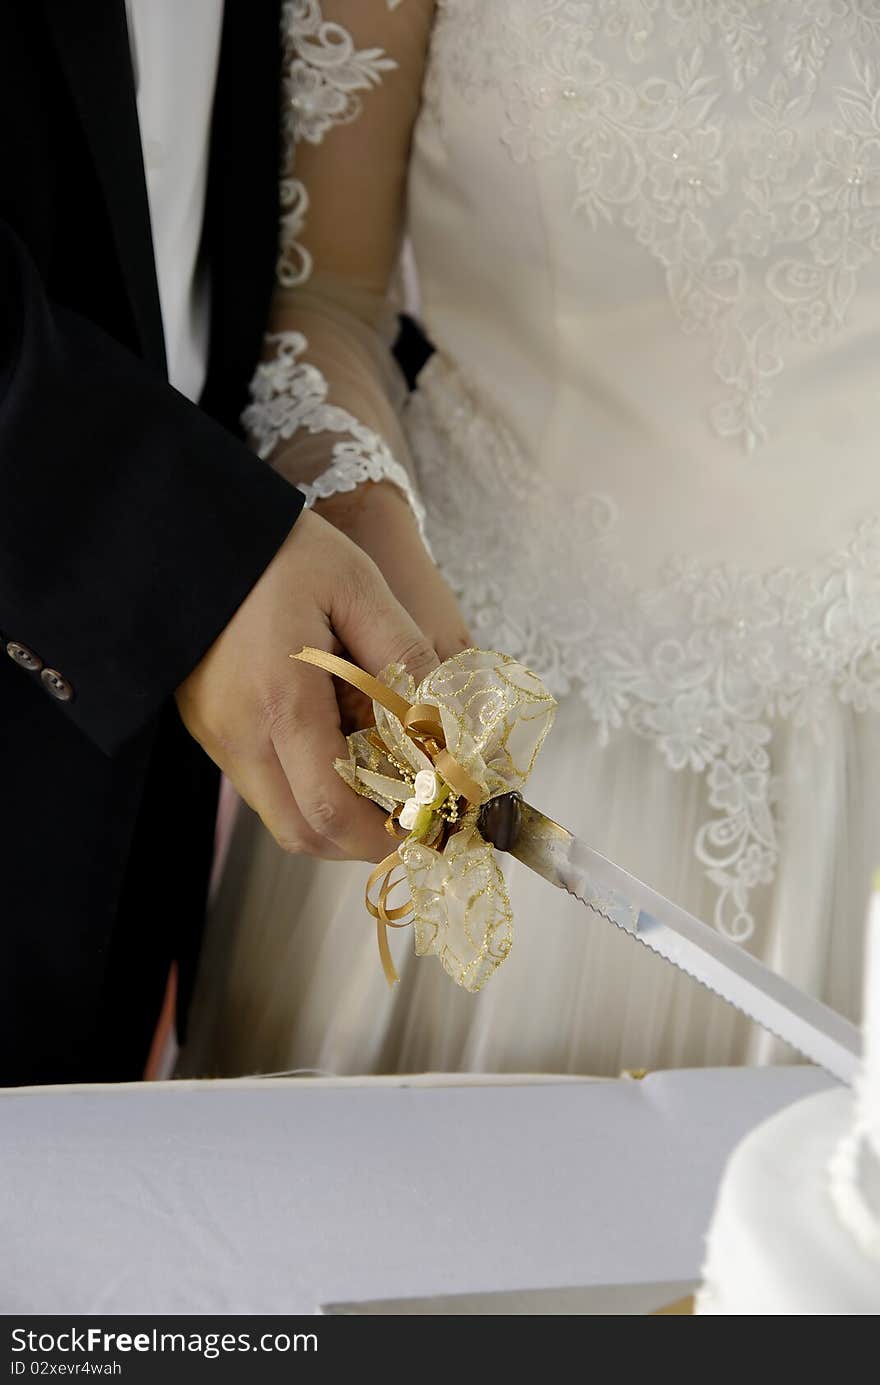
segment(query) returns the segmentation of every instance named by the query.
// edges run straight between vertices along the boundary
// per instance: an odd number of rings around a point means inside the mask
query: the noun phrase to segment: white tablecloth
[[[0,1090],[0,1313],[314,1313],[322,1303],[512,1289],[698,1278],[706,1229],[724,1159],[747,1130],[780,1108],[831,1083],[820,1071],[803,1068],[662,1072],[640,1081],[536,1080],[467,1082],[372,1079],[326,1082],[305,1079]]]

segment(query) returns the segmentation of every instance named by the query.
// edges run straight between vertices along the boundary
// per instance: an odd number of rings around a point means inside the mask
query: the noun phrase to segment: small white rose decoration
[[[431,770],[421,770],[415,775],[414,788],[414,798],[416,803],[422,805],[429,805],[433,803],[438,793],[438,778],[435,772]]]
[[[412,831],[415,826],[416,820],[418,816],[420,804],[415,796],[406,800],[401,807],[399,815],[399,821],[402,828],[407,831]]]
[[[432,805],[438,794],[439,780],[434,771],[421,771],[415,776],[415,793],[402,804],[398,817],[399,824],[406,831],[412,833],[421,839],[430,834],[434,819]]]

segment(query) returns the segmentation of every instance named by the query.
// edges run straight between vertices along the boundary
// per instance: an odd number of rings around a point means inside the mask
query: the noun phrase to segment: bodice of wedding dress
[[[753,934],[755,888],[773,883],[787,806],[778,800],[773,734],[783,720],[820,739],[831,698],[863,710],[880,708],[880,391],[880,7],[859,0],[440,0],[411,163],[409,213],[425,321],[438,350],[420,380],[407,425],[434,549],[481,644],[501,647],[538,671],[555,691],[583,694],[605,737],[631,732],[652,742],[671,768],[703,776],[707,811],[693,848],[716,892],[715,923],[740,941]]]
[[[589,491],[616,512],[620,547],[640,586],[651,584],[668,557],[710,555],[763,573],[777,561],[809,565],[848,543],[879,501],[873,458],[880,407],[875,390],[880,309],[880,9],[873,0],[580,0],[440,0],[411,166],[410,211],[425,317],[433,337],[484,411],[509,430],[546,492],[544,503]]]
[[[407,211],[427,329],[437,348],[406,411],[405,428],[433,550],[480,643],[522,659],[557,692],[583,695],[606,738],[629,732],[650,741],[671,768],[703,776],[707,811],[693,848],[717,894],[716,926],[743,942],[754,932],[753,892],[774,881],[784,818],[773,760],[774,733],[784,721],[819,739],[832,698],[863,711],[880,707],[880,161],[880,11],[875,0],[445,0],[400,3],[301,0],[284,8],[299,34],[293,130],[308,156],[289,192],[281,277],[330,272],[332,284],[389,281],[408,166]],[[359,351],[359,387],[379,414],[352,410],[401,461],[406,455],[382,394],[375,353]],[[381,243],[382,276],[363,275],[364,249]],[[333,349],[321,361],[332,380]]]

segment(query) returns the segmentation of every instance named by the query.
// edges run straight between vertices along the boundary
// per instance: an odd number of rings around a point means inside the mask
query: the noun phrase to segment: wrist
[[[418,522],[405,493],[393,482],[387,479],[378,481],[364,481],[349,491],[340,491],[328,496],[315,500],[311,508],[315,513],[345,532],[352,526],[356,525],[369,513],[387,512],[396,520],[404,516],[413,529],[418,531]]]

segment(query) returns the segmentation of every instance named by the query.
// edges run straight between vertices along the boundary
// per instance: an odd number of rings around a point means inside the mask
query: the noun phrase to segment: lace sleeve
[[[390,350],[396,325],[393,285],[399,256],[409,144],[417,107],[435,0],[290,0],[282,6],[283,74],[283,165],[281,173],[281,217],[277,282],[263,359],[256,371],[244,423],[260,455],[303,490],[309,503],[367,482],[391,481],[404,492],[422,529],[423,511],[413,486],[398,410],[405,392]]]

